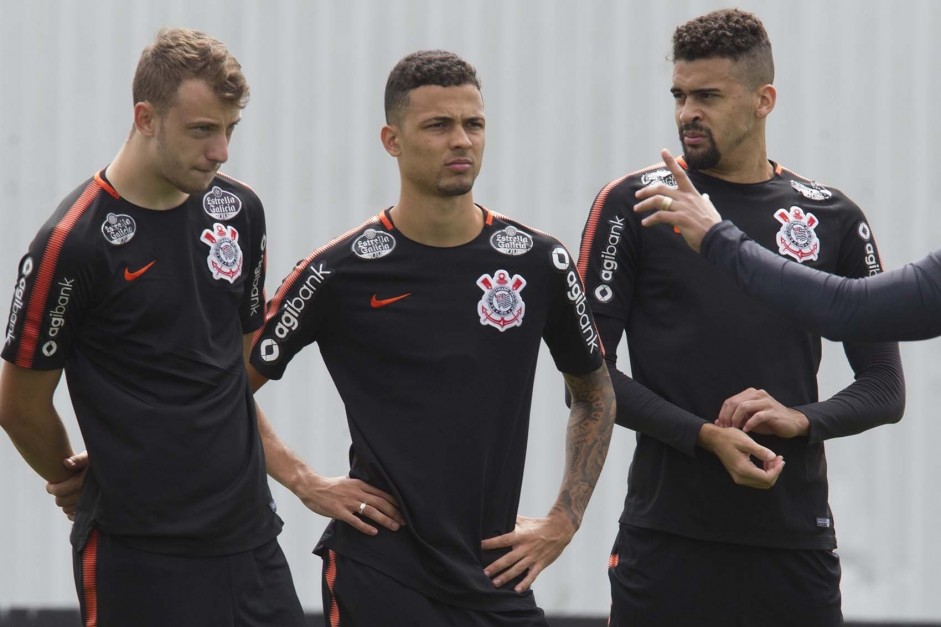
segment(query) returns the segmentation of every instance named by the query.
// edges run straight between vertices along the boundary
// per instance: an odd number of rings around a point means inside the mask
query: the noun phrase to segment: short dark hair
[[[386,85],[384,98],[386,122],[391,124],[398,120],[409,101],[409,93],[416,88],[428,85],[447,87],[469,84],[474,86],[479,90],[481,86],[475,67],[453,53],[442,50],[422,50],[408,55],[400,60],[390,72]]]
[[[134,103],[147,101],[160,113],[173,105],[180,84],[185,80],[195,78],[205,80],[217,96],[242,108],[248,103],[249,87],[238,62],[222,42],[199,31],[183,28],[167,28],[159,31],[154,41],[143,50],[134,77],[132,91]]]
[[[774,78],[774,65],[770,41],[762,23],[754,14],[737,9],[720,9],[693,19],[678,27],[673,34],[673,61],[691,61],[710,58],[727,58],[740,64],[740,79],[751,87],[772,83]]]

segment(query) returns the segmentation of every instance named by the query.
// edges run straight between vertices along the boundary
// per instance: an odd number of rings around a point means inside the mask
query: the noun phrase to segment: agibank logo
[[[278,313],[278,321],[274,330],[276,336],[280,339],[285,339],[294,331],[300,328],[300,321],[303,313],[317,293],[319,289],[326,279],[333,272],[325,268],[325,264],[321,263],[317,267],[311,265],[307,267],[303,282],[292,292],[292,296],[283,302]]]
[[[33,273],[34,263],[31,257],[27,255],[21,264],[20,273],[15,286],[13,296],[5,341],[7,345],[11,344],[15,338],[14,333],[24,308],[24,299],[27,288],[26,279]]]

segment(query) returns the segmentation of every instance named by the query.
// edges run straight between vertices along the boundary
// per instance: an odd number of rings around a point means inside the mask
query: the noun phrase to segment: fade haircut
[[[481,86],[475,67],[453,53],[442,50],[423,50],[408,55],[400,60],[391,71],[386,84],[384,101],[386,121],[390,125],[399,122],[403,112],[409,103],[409,95],[412,90],[427,85],[432,85],[444,87],[461,86],[466,84],[473,85],[479,90]]]
[[[774,75],[774,65],[770,41],[762,23],[754,14],[737,9],[720,9],[693,19],[678,27],[673,34],[673,62],[717,58],[726,58],[735,62],[739,80],[750,88],[773,83]]]
[[[158,113],[163,113],[174,104],[178,89],[183,81],[194,78],[204,80],[220,99],[245,108],[249,97],[249,87],[238,62],[230,53],[223,43],[199,31],[183,28],[167,28],[159,31],[154,41],[143,50],[134,77],[132,91],[134,103],[149,102]]]

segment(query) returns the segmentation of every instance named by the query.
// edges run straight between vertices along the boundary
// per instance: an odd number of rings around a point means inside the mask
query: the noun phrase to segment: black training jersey
[[[395,496],[408,525],[395,533],[380,528],[378,537],[366,536],[346,524],[331,522],[318,547],[364,562],[431,597],[461,607],[494,609],[532,606],[532,596],[514,593],[510,584],[496,590],[482,570],[503,553],[481,551],[480,541],[514,529],[522,479],[534,377],[540,341],[544,338],[560,371],[578,375],[599,369],[603,358],[578,272],[566,249],[555,239],[484,209],[485,225],[478,238],[454,248],[429,247],[410,240],[397,231],[387,211],[311,254],[287,277],[270,305],[266,325],[256,337],[251,361],[265,377],[280,378],[289,361],[302,347],[316,341],[346,408],[352,440],[350,474]]]
[[[2,357],[18,366],[42,370],[64,368],[71,399],[91,459],[72,539],[80,547],[91,525],[146,550],[176,554],[220,554],[253,548],[276,536],[282,523],[273,511],[251,393],[243,360],[243,334],[252,332],[264,322],[265,224],[261,203],[251,188],[226,177],[217,175],[207,193],[191,196],[182,206],[166,211],[146,210],[122,199],[100,173],[70,194],[38,233],[21,262]]]
[[[932,252],[920,260],[870,278],[857,279],[828,274],[789,262],[753,242],[732,223],[724,221],[712,228],[702,242],[702,255],[731,272],[747,291],[765,300],[774,308],[787,313],[802,324],[830,339],[850,339],[871,341],[927,339],[941,335],[941,250]]]
[[[785,315],[748,296],[726,275],[691,250],[670,225],[643,227],[633,210],[636,190],[659,182],[674,185],[671,173],[661,164],[616,180],[603,188],[594,203],[583,235],[579,261],[616,387],[618,423],[639,432],[621,522],[706,540],[785,548],[834,548],[834,521],[829,507],[824,439],[853,433],[900,418],[904,394],[897,344],[845,345],[847,354],[858,380],[828,401],[819,404],[816,377],[821,354],[821,340]],[[838,190],[825,188],[777,165],[772,180],[755,184],[732,184],[693,170],[688,173],[697,190],[708,194],[721,213],[764,246],[802,264],[849,276],[867,276],[881,271],[877,249],[862,211]],[[695,448],[702,423],[715,420],[724,401],[750,387],[765,390],[780,403],[806,413],[811,425],[809,437],[787,439],[753,434],[755,440],[784,457],[786,466],[774,489],[763,491],[735,485],[716,455]],[[633,380],[614,369],[615,349],[626,331]]]

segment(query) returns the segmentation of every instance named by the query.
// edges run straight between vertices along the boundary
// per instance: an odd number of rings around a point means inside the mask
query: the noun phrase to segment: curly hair
[[[409,93],[416,88],[428,85],[447,87],[458,86],[468,84],[480,89],[481,83],[473,66],[455,54],[444,50],[421,50],[408,55],[400,60],[391,71],[386,84],[384,101],[385,107],[386,122],[390,124],[397,122],[400,118],[404,109],[409,104]]]
[[[753,87],[773,83],[774,67],[770,40],[762,23],[754,14],[737,9],[720,9],[693,19],[678,27],[673,34],[673,61],[691,61],[710,58],[727,58],[737,63],[741,80]]]
[[[205,80],[211,87],[214,93],[225,101],[234,103],[244,109],[249,97],[249,87],[238,62],[230,53],[223,43],[199,31],[183,28],[167,28],[159,31],[154,41],[143,50],[134,77],[132,91],[134,103],[149,101],[155,110],[162,113],[174,103],[180,84],[185,80],[195,78]]]

